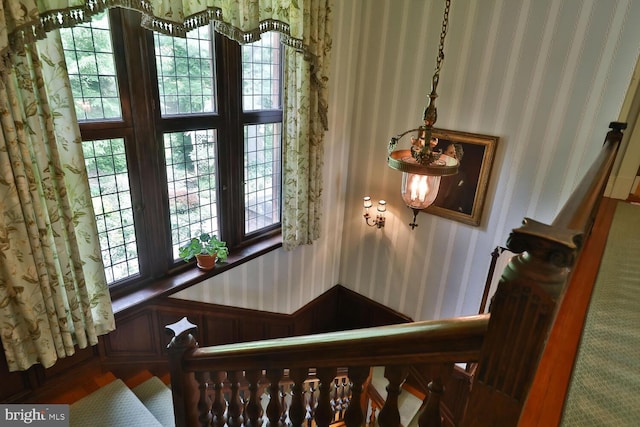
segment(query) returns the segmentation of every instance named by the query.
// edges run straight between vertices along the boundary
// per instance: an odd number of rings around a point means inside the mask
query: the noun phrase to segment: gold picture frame
[[[438,194],[433,204],[424,210],[424,212],[450,219],[474,226],[479,226],[481,222],[490,176],[495,156],[496,148],[499,138],[494,136],[434,128],[431,135],[439,139],[435,149],[444,152],[455,149],[460,164],[458,174],[441,178],[440,187]]]

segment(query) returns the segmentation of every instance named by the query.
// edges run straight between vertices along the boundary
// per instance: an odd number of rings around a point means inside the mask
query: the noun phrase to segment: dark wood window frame
[[[215,34],[215,58],[218,113],[161,117],[159,106],[152,32],[140,27],[140,13],[119,8],[110,10],[110,21],[122,109],[122,120],[84,121],[79,124],[83,140],[110,138],[125,138],[134,212],[140,269],[139,276],[112,284],[111,289],[115,312],[120,311],[155,296],[164,295],[183,289],[209,277],[220,273],[281,246],[280,223],[248,235],[244,233],[243,187],[244,125],[282,122],[282,110],[242,112],[242,86],[241,45],[219,34]],[[219,237],[227,242],[230,252],[227,262],[208,272],[200,272],[191,264],[173,260],[164,159],[161,135],[166,132],[202,129],[215,128],[218,134],[217,186],[219,209]]]

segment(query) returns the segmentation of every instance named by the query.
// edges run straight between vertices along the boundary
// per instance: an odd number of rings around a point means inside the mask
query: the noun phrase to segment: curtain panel
[[[0,117],[2,128],[0,136],[0,332],[9,370],[24,370],[37,363],[50,368],[59,358],[75,354],[75,346],[82,348],[97,344],[98,336],[114,329],[115,323],[101,257],[95,220],[81,147],[81,140],[59,38],[54,34],[39,43],[42,51],[34,43],[13,54],[13,67],[4,70],[0,84]]]
[[[213,22],[217,31],[240,43],[249,43],[259,39],[262,32],[277,31],[283,35],[283,43],[287,46],[285,64],[283,159],[283,247],[289,251],[302,244],[310,244],[319,237],[320,211],[322,184],[323,132],[327,130],[327,87],[331,41],[331,0],[13,0],[0,6],[4,8],[0,14],[0,43],[1,67],[11,63],[11,53],[29,42],[44,37],[47,31],[85,21],[107,8],[117,6],[141,11],[143,26],[152,30],[176,36],[180,36],[197,27]]]

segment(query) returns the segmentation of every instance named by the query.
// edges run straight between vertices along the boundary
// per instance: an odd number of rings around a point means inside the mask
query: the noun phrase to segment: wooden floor
[[[546,427],[559,425],[563,407],[588,307],[609,232],[618,200],[603,198],[590,238],[584,248],[563,298],[552,330],[519,423],[523,427],[533,426]]]

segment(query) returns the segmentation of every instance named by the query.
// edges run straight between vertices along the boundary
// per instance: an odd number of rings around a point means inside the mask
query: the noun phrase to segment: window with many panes
[[[232,251],[279,233],[281,205],[282,73],[282,47],[277,33],[265,33],[259,42],[243,46],[215,33],[211,25],[195,29],[182,38],[156,33],[140,28],[138,12],[115,9],[93,18],[91,22],[61,31],[80,129],[107,279],[114,286],[136,283],[163,276],[180,266],[178,248],[199,232],[210,232],[225,240]]]

